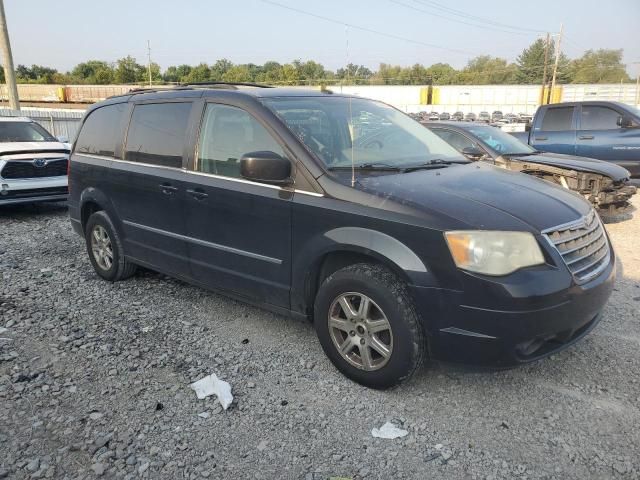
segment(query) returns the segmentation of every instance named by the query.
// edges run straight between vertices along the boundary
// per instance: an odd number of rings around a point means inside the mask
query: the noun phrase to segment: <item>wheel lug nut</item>
[[[350,331],[350,335],[353,336],[355,336],[355,331],[351,330],[353,331]]]
[[[365,340],[363,337],[360,341],[360,344],[363,345],[365,344]]]

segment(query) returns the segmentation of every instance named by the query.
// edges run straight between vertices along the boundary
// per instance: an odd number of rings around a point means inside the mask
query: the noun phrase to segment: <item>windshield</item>
[[[533,153],[536,151],[528,145],[522,142],[513,136],[497,128],[485,126],[483,127],[475,127],[467,128],[468,131],[492,149],[502,154],[524,154]]]
[[[354,166],[373,165],[383,165],[389,167],[403,167],[422,164],[434,160],[446,160],[465,161],[456,150],[419,123],[397,110],[382,103],[364,99],[341,97],[281,97],[263,99],[264,104],[278,115],[285,123],[320,160],[329,168]]]
[[[0,121],[0,142],[48,142],[57,141],[54,137],[49,134],[46,130],[36,123],[26,122]]]

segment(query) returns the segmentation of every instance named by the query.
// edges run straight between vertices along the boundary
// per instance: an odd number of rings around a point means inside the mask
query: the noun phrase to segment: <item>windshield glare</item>
[[[463,157],[452,147],[419,123],[397,110],[382,103],[364,99],[341,97],[282,97],[263,100],[264,104],[280,117],[285,123],[302,141],[328,167],[347,167],[352,165],[359,166],[368,164],[395,167],[402,167],[421,164],[437,159],[464,161]]]
[[[26,122],[16,122],[10,121],[8,122],[0,122],[0,142],[47,142],[58,141],[49,134],[46,130],[36,123]]]
[[[487,146],[501,154],[522,154],[535,152],[535,150],[528,145],[522,142],[513,136],[495,127],[482,126],[480,127],[473,127],[466,129],[472,134],[486,144]]]

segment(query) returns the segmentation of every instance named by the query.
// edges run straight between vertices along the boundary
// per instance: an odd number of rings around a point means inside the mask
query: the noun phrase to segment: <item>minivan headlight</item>
[[[503,231],[450,231],[445,233],[445,237],[452,256],[458,268],[468,271],[497,276],[509,274],[521,268],[531,266],[544,264],[544,257],[536,240],[532,234],[527,232]]]

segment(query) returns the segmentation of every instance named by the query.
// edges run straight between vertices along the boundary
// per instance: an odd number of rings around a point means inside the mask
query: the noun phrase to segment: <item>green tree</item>
[[[445,63],[437,63],[430,66],[426,69],[426,73],[430,80],[430,84],[439,85],[446,85],[450,84],[454,81],[457,74],[457,70],[450,65]]]
[[[224,75],[235,65],[227,59],[219,59],[211,66],[208,80],[215,81],[223,81]]]
[[[505,84],[514,83],[518,67],[514,64],[510,64],[504,59],[487,55],[482,55],[469,60],[467,65],[457,76],[457,83],[469,85],[472,84]]]
[[[516,75],[516,82],[523,84],[541,84],[544,70],[545,48],[546,40],[538,39],[528,47],[523,50],[516,60],[516,64],[518,68]],[[550,45],[548,54],[547,63],[549,64],[553,58],[553,45]],[[548,67],[548,72],[551,70]]]
[[[335,78],[340,80],[344,84],[351,84],[360,85],[369,83],[370,78],[373,76],[373,72],[368,68],[363,65],[357,65],[350,63],[343,68],[341,68],[336,71]]]
[[[25,83],[53,83],[54,76],[58,73],[55,69],[34,64],[30,67],[23,65],[18,65],[15,70],[17,79],[18,82]]]
[[[235,65],[227,70],[223,75],[221,80],[227,82],[252,82],[250,67],[246,65]]]
[[[144,76],[146,71],[145,67],[137,63],[137,61],[132,56],[128,56],[117,60],[114,75],[114,79],[116,83],[134,83],[144,81]]]
[[[71,72],[71,76],[78,81],[82,83],[95,84],[109,84],[114,82],[114,71],[113,66],[104,61],[94,60],[90,60],[76,65]]]
[[[579,58],[572,61],[568,67],[572,78],[572,83],[616,83],[621,81],[628,82],[630,78],[622,61],[623,50],[607,49],[601,49],[597,50],[588,50]]]
[[[192,68],[189,72],[182,80],[186,83],[193,83],[206,82],[211,80],[211,70],[207,63],[201,63],[200,64]]]
[[[192,67],[188,65],[184,64],[177,66],[172,66],[168,67],[163,76],[164,81],[173,83],[184,82],[187,77],[190,73],[192,69]]]

